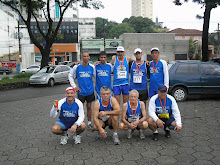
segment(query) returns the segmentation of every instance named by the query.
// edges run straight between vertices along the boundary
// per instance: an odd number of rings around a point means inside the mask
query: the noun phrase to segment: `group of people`
[[[135,60],[125,56],[125,51],[123,46],[117,47],[116,56],[113,56],[111,62],[107,64],[107,55],[104,51],[100,52],[99,60],[92,65],[89,62],[90,57],[88,52],[82,52],[82,63],[74,66],[69,75],[69,80],[72,87],[67,87],[65,94],[66,97],[58,101],[55,101],[50,113],[50,116],[55,118],[59,112],[59,121],[52,126],[52,132],[55,134],[61,135],[61,144],[66,144],[68,137],[67,130],[72,133],[76,144],[81,143],[81,137],[79,134],[85,130],[86,126],[84,121],[85,117],[83,107],[83,105],[86,101],[87,115],[87,128],[99,131],[99,138],[107,138],[106,126],[113,130],[113,140],[114,144],[121,144],[118,135],[118,129],[124,130],[128,130],[128,138],[132,138],[132,134],[135,129],[139,130],[139,135],[141,139],[145,139],[144,130],[149,127],[153,132],[153,140],[158,140],[158,132],[157,128],[163,128],[165,132],[165,137],[170,138],[170,129],[175,129],[178,133],[182,127],[181,118],[177,103],[173,97],[168,95],[169,79],[168,69],[166,61],[159,59],[159,49],[155,47],[151,49],[151,55],[153,60],[151,62],[142,60],[143,51],[139,48],[134,49],[134,54]],[[149,117],[148,122],[147,120],[146,101],[150,98],[148,111]],[[95,88],[97,95],[97,99],[95,102],[95,96],[94,91],[93,76],[95,80]],[[120,107],[121,97],[122,94],[123,101],[122,112]],[[113,89],[111,86],[112,82],[111,77],[111,73],[113,73]],[[77,86],[74,80],[76,77],[78,84]],[[150,79],[149,84],[149,93],[148,90],[148,78]],[[92,123],[92,110],[93,112],[93,126]],[[78,99],[75,97],[78,91]],[[119,122],[120,116],[121,114],[121,122]],[[129,71],[130,73],[130,83],[129,80]],[[91,107],[94,100],[93,108]]]

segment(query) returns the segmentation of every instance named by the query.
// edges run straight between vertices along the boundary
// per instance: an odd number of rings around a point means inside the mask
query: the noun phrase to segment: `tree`
[[[115,38],[113,37],[119,38],[120,35],[124,33],[135,33],[135,32],[134,28],[130,27],[127,23],[121,23],[121,24],[113,26],[109,32],[109,37],[111,38]]]
[[[211,10],[214,8],[215,8],[220,5],[220,0],[192,0],[193,2],[203,5],[205,8],[203,19],[204,19],[203,27],[202,44],[202,61],[207,61],[209,60],[208,47],[208,36],[209,26]],[[177,5],[182,5],[182,4],[181,0],[174,0],[174,3]],[[184,0],[184,2],[188,2],[188,0]]]
[[[91,5],[95,9],[103,8],[103,7],[102,3],[98,0],[89,0],[91,1],[83,0],[55,0],[58,6],[59,4],[59,9],[60,17],[58,22],[55,26],[55,22],[52,20],[50,12],[50,0],[0,0],[0,2],[1,2],[12,9],[16,12],[17,12],[20,17],[23,21],[26,26],[31,40],[36,47],[40,50],[42,57],[41,64],[41,68],[48,65],[49,60],[49,56],[51,49],[53,43],[58,39],[57,35],[59,34],[58,31],[63,19],[64,13],[66,12],[67,8],[71,6],[72,4],[73,3],[80,2],[80,6],[90,8]],[[48,28],[46,33],[44,33],[40,26],[40,22],[41,18],[39,16],[38,12],[39,10],[43,10],[46,21],[48,25]],[[31,29],[31,22],[32,22],[35,21],[37,25],[38,31],[40,32],[41,36],[41,40],[45,41],[45,45],[40,44],[42,43],[38,38],[40,37],[35,36]],[[22,7],[24,13],[20,12]]]
[[[201,60],[201,46],[199,45],[198,40],[193,40],[190,36],[189,43],[189,50],[188,55],[190,60]]]

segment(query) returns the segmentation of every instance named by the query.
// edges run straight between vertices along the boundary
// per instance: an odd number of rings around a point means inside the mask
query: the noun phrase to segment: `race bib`
[[[138,120],[139,120],[139,116],[133,116],[128,118],[129,123],[132,123]]]
[[[134,74],[133,78],[133,82],[136,83],[142,83],[142,76],[135,76]]]
[[[118,71],[118,78],[120,79],[127,78],[127,71]]]
[[[106,115],[102,117],[99,116],[100,119],[104,122],[108,120],[110,116],[108,115]]]
[[[165,113],[163,114],[159,114],[158,117],[161,118],[169,119],[169,113]]]

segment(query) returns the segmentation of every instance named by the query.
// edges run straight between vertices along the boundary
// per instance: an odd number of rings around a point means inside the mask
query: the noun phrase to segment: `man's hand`
[[[102,112],[99,112],[99,116],[102,117],[106,116],[105,112],[104,111],[100,111]]]
[[[100,61],[96,61],[93,65],[95,66],[100,64]]]
[[[58,108],[57,109],[58,106],[58,100],[55,100],[54,102],[54,106],[57,110]]]
[[[78,86],[74,88],[76,92],[81,92],[81,88],[79,88]]]
[[[130,123],[128,127],[131,129],[132,129],[132,130],[137,128],[137,125],[135,124],[133,123],[135,122],[131,123]]]
[[[176,130],[176,132],[180,132],[181,131],[181,127],[179,126],[175,126],[174,130]]]
[[[132,123],[137,127],[139,123],[139,120],[136,120],[136,121]]]
[[[70,129],[71,134],[72,133],[75,133],[77,129],[77,125],[75,123]]]
[[[107,137],[107,133],[102,127],[101,130],[99,130],[101,137],[106,138]]]
[[[165,124],[162,120],[158,119],[157,120],[156,122],[158,127],[160,128],[164,128],[164,124]]]

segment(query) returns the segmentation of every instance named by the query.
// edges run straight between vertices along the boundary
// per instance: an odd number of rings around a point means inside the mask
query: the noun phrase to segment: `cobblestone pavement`
[[[220,165],[220,107],[220,100],[210,99],[194,100],[178,103],[182,116],[183,128],[180,133],[172,131],[171,138],[167,139],[164,136],[164,131],[159,128],[159,140],[155,142],[151,140],[152,133],[148,128],[145,132],[146,139],[140,141],[137,130],[131,139],[126,139],[127,131],[119,131],[119,136],[122,144],[116,146],[112,144],[112,130],[107,129],[108,134],[108,138],[104,140],[97,139],[97,132],[91,132],[87,130],[82,134],[82,143],[75,145],[73,140],[70,137],[67,144],[63,146],[59,144],[60,140],[60,136],[55,135],[51,133],[50,129],[52,125],[58,119],[53,119],[49,118],[49,113],[54,99],[61,99],[64,95],[58,95],[48,96],[4,103],[0,103],[1,111],[0,122],[1,126],[0,143],[0,165],[8,165],[13,164],[17,165],[34,164],[62,165],[95,164],[107,164],[130,165],[141,164],[145,165],[168,164],[183,165],[187,164],[200,165]]]

